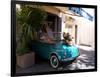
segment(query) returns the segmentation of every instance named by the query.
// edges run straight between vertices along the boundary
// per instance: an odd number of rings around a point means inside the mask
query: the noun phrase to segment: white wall
[[[65,15],[62,13],[61,12],[59,16],[62,18],[61,27],[61,39],[63,39],[63,34],[65,26],[65,22],[64,24],[65,19]]]
[[[91,45],[93,48],[94,46],[94,42],[95,34],[94,36],[95,32],[94,34],[94,28],[95,26],[93,21],[90,21],[82,17],[78,18],[77,17],[77,22],[76,23],[78,26],[78,40],[77,38],[78,44]]]

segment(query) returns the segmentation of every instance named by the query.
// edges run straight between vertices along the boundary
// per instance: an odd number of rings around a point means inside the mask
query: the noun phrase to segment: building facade
[[[73,36],[74,40],[73,38],[74,43],[78,44],[79,45],[83,45],[90,46],[94,48],[94,44],[95,44],[94,40],[96,39],[94,39],[95,33],[95,27],[94,20],[87,12],[86,14],[88,14],[89,15],[85,15],[85,14],[85,12],[82,13],[82,10],[78,11],[78,9],[76,8],[77,10],[76,11],[72,11],[75,10],[75,8],[72,10],[68,7],[59,7],[47,6],[43,6],[44,9],[46,9],[44,10],[48,12],[48,18],[49,16],[48,20],[50,19],[52,20],[51,23],[53,23],[52,27],[53,31],[53,32],[55,36],[56,37],[60,39],[63,39],[63,32],[69,33]],[[48,23],[50,23],[50,22],[49,20]],[[51,15],[51,19],[50,17]]]

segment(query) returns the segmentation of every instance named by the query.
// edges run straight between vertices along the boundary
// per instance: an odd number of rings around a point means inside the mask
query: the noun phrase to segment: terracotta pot
[[[32,53],[28,53],[20,56],[17,55],[17,59],[16,57],[17,61],[17,65],[23,68],[29,67],[35,64],[35,53],[34,52],[30,52]]]

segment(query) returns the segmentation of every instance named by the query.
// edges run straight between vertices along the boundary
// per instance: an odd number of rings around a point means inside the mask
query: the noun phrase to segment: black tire
[[[50,65],[54,68],[56,69],[57,68],[61,65],[60,64],[58,57],[54,54],[52,56],[51,54],[50,61]]]

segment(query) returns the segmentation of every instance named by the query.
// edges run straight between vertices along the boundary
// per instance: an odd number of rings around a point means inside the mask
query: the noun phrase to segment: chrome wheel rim
[[[52,56],[51,57],[50,62],[52,67],[55,68],[57,68],[59,63],[58,58],[54,55]]]

